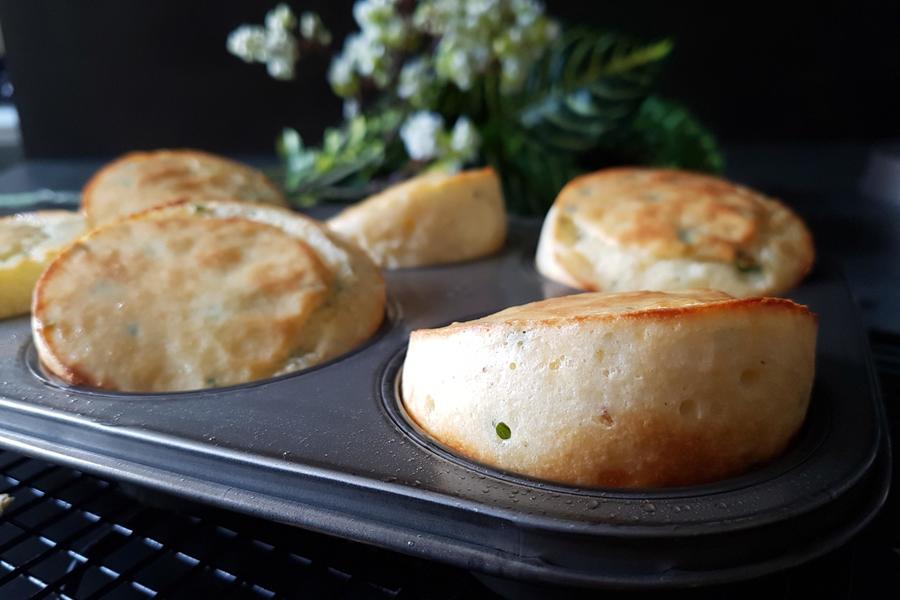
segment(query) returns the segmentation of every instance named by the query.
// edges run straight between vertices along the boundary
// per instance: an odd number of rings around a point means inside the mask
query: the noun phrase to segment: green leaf
[[[604,137],[625,126],[649,93],[655,81],[660,62],[671,52],[672,44],[668,39],[643,45],[621,36],[600,33],[587,29],[579,29],[567,33],[550,49],[526,87],[525,100],[519,112],[519,122],[546,146],[573,153],[582,153],[596,147]]]
[[[558,151],[542,144],[526,132],[521,131],[513,124],[494,123],[484,129],[484,150],[487,161],[495,168],[502,181],[507,208],[512,212],[520,214],[540,215],[544,214],[561,188],[573,177],[579,173],[571,154]]]
[[[503,422],[496,423],[495,429],[496,433],[500,439],[505,440],[510,439],[511,435],[511,430],[508,425]]]
[[[276,142],[277,152],[281,157],[295,155],[303,151],[303,142],[301,137],[297,131],[292,128],[283,128],[281,135]]]
[[[357,199],[364,193],[356,194],[351,191],[356,188],[364,190],[367,182],[381,170],[393,170],[399,166],[398,156],[404,156],[397,150],[397,133],[404,115],[402,111],[388,108],[355,117],[338,127],[326,129],[321,148],[306,148],[295,130],[285,129],[276,146],[283,163],[283,183],[291,201],[300,206],[310,206],[324,199]]]
[[[621,155],[630,161],[644,164],[719,173],[724,169],[724,158],[713,135],[682,105],[652,95],[643,102],[630,126],[615,143]]]

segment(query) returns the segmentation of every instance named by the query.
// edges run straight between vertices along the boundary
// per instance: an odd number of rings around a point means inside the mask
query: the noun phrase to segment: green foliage
[[[519,117],[523,126],[545,145],[565,152],[580,153],[593,149],[607,136],[626,124],[652,89],[660,63],[670,53],[672,45],[668,40],[642,45],[617,35],[580,29],[565,33],[550,49],[528,84],[529,101],[521,108]]]
[[[619,141],[620,155],[636,163],[718,173],[724,169],[724,159],[713,135],[680,104],[651,95],[644,101],[626,134]]]
[[[515,93],[506,90],[497,74],[484,76],[468,90],[444,84],[434,84],[432,109],[450,124],[462,115],[474,121],[482,137],[481,157],[501,174],[509,210],[523,214],[543,215],[561,189],[574,175],[616,164],[645,164],[720,172],[724,161],[713,136],[682,105],[652,95],[658,73],[673,44],[667,40],[642,44],[624,36],[579,28],[561,35],[536,64],[527,82]],[[285,166],[284,185],[296,203],[305,205],[321,200],[355,200],[379,188],[379,182],[442,165],[439,159],[432,163],[411,161],[399,136],[400,128],[413,109],[407,101],[386,92],[375,108],[326,131],[321,148],[306,148],[296,131],[286,129],[277,146]]]
[[[643,164],[674,167],[720,173],[724,161],[713,136],[683,106],[651,95],[661,63],[673,46],[666,40],[643,45],[619,35],[580,29],[563,36],[549,51],[527,85],[515,120],[507,120],[491,139],[496,147],[492,153],[485,147],[486,157],[502,175],[508,204],[513,212],[541,215],[547,210],[560,189],[573,177],[583,172],[617,164]]]
[[[485,151],[487,162],[491,164],[500,176],[508,209],[516,213],[530,215],[542,215],[558,192],[569,180],[580,172],[567,153],[557,151],[511,127],[499,127],[489,132],[485,142]]]
[[[507,120],[494,139],[499,141],[500,149],[487,157],[502,176],[510,210],[525,214],[544,214],[565,182],[585,170],[605,166],[597,161],[598,155],[615,163],[608,147],[629,138],[635,119],[653,87],[662,61],[671,52],[672,44],[667,40],[643,44],[623,36],[580,28],[566,33],[552,45],[535,70],[518,100],[514,118]]]
[[[429,169],[458,168],[465,164],[490,163],[502,177],[509,209],[526,214],[543,214],[562,186],[576,174],[617,164],[647,164],[719,172],[724,161],[713,137],[684,107],[653,95],[658,74],[673,47],[669,39],[649,42],[580,26],[563,30],[559,22],[546,13],[542,3],[511,0],[470,3],[463,0],[420,0],[416,3],[355,0],[352,13],[361,30],[345,37],[343,49],[333,57],[327,76],[334,92],[345,100],[345,113],[357,115],[326,131],[321,147],[307,148],[296,131],[285,129],[277,147],[284,164],[283,183],[291,198],[301,206],[321,200],[356,200],[387,182]],[[264,63],[271,77],[293,79],[297,57],[328,45],[331,37],[316,14],[304,13],[299,20],[285,3],[267,12],[264,25],[243,25],[228,35],[227,50],[248,63]]]
[[[307,206],[322,200],[357,200],[370,188],[365,184],[386,167],[392,168],[405,161],[405,154],[396,136],[405,114],[397,109],[386,109],[369,115],[358,115],[337,128],[330,128],[325,131],[321,148],[307,148],[298,133],[292,129],[285,129],[277,143],[277,151],[284,164],[283,184],[295,204]]]

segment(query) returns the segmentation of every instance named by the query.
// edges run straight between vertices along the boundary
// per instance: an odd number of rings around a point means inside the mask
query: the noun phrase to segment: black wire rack
[[[487,593],[468,573],[367,546],[199,506],[97,478],[77,471],[4,451],[0,453],[0,492],[14,496],[0,522],[0,598],[126,599],[135,598],[466,598]]]
[[[417,598],[460,599],[496,597],[469,572],[363,545],[178,500],[7,451],[0,451],[0,492],[15,498],[0,519],[0,599],[57,598],[74,600],[150,598]],[[805,597],[811,593],[820,598],[888,598],[900,588],[900,531],[897,506],[890,505],[867,530],[846,547],[802,567],[753,582],[718,589],[681,592],[680,597],[724,598]],[[895,441],[900,428],[900,335],[873,332],[871,339]],[[512,595],[522,595],[522,586],[506,588]]]

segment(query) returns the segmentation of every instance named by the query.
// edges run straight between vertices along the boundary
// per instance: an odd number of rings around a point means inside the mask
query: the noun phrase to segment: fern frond
[[[672,45],[669,39],[643,45],[613,34],[599,34],[583,28],[568,33],[551,48],[527,86],[525,97],[530,98],[520,109],[519,118],[522,125],[545,144],[567,152],[585,152],[598,145],[602,137],[623,126],[635,112],[650,92],[655,81],[660,61],[670,53]]]

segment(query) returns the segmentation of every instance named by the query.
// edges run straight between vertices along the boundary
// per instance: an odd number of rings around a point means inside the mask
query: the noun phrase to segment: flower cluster
[[[470,90],[476,78],[492,71],[499,71],[502,86],[506,91],[518,88],[531,67],[559,31],[559,25],[545,16],[543,6],[535,0],[423,0],[411,14],[402,10],[405,3],[400,0],[359,0],[354,6],[354,15],[361,31],[346,38],[343,52],[332,61],[329,79],[335,93],[344,97],[358,94],[361,80],[370,80],[381,90],[394,83],[399,68],[398,95],[420,108],[426,107],[434,96],[427,93],[438,83],[451,82],[463,91]],[[423,42],[435,45],[434,50],[414,55],[401,66],[399,60]]]
[[[419,4],[414,16],[414,23],[419,30],[432,36],[438,41],[433,58],[433,67],[438,79],[452,82],[462,90],[469,90],[477,77],[499,66],[502,87],[509,92],[520,87],[531,67],[559,32],[559,25],[545,16],[543,5],[535,0],[432,0]]]
[[[358,93],[361,80],[370,80],[379,88],[383,89],[392,83],[398,53],[411,48],[416,38],[409,15],[401,11],[401,0],[360,0],[353,6],[353,15],[361,30],[346,38],[342,52],[333,59],[329,72],[329,80],[335,93],[343,97],[352,96]]]
[[[400,135],[410,159],[423,162],[437,160],[441,167],[454,170],[475,159],[479,151],[480,137],[472,121],[464,115],[457,118],[452,131],[447,132],[444,127],[444,118],[435,112],[419,111],[408,117],[400,129]]]
[[[406,121],[400,134],[408,156],[416,161],[437,161],[452,167],[477,159],[480,140],[475,126],[468,116],[458,116],[451,133],[444,130],[443,116],[436,112],[442,93],[449,85],[467,93],[480,78],[491,78],[504,93],[518,89],[531,68],[558,33],[559,25],[544,15],[543,5],[536,0],[421,0],[415,4],[402,0],[358,0],[353,7],[353,16],[360,29],[346,38],[341,52],[334,57],[327,76],[334,92],[344,99],[344,118],[351,119],[360,114],[362,93],[366,86],[382,90],[410,112],[415,111]],[[273,78],[292,79],[298,54],[297,19],[283,3],[267,14],[264,26],[241,26],[228,39],[228,50],[248,62],[264,62]],[[302,39],[322,42],[327,33],[317,16],[307,12],[301,16],[299,31]]]
[[[327,77],[334,93],[344,102],[342,123],[326,129],[321,144],[306,146],[297,131],[285,130],[277,147],[285,166],[284,185],[295,203],[355,199],[374,192],[385,180],[434,169],[454,169],[488,163],[497,170],[513,211],[542,214],[566,182],[587,168],[618,163],[657,164],[717,172],[721,167],[722,157],[711,134],[680,105],[652,95],[660,65],[673,46],[669,40],[646,41],[585,26],[568,29],[562,37],[560,24],[546,14],[542,0],[354,0],[352,13],[359,30],[347,36],[331,63]],[[267,13],[264,26],[242,26],[228,37],[228,49],[247,62],[264,63],[273,77],[292,79],[297,59],[314,46],[330,44],[331,37],[316,14],[304,12],[299,19],[283,4]]]
[[[291,80],[295,74],[295,65],[300,53],[300,40],[325,46],[330,43],[331,35],[317,15],[310,12],[302,13],[299,22],[299,39],[293,32],[298,26],[298,19],[287,5],[280,4],[266,14],[264,26],[244,25],[233,31],[229,36],[226,43],[228,51],[249,63],[265,63],[270,77],[281,80]]]

